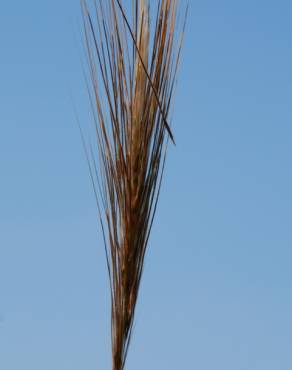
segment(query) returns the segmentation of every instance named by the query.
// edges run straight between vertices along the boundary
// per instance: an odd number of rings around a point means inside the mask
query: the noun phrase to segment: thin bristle
[[[123,370],[129,346],[147,244],[155,213],[164,168],[165,156],[168,138],[175,142],[168,121],[181,46],[175,43],[176,16],[178,0],[158,0],[155,24],[151,37],[149,0],[133,0],[133,22],[132,27],[120,0],[94,1],[95,11],[89,10],[86,0],[82,0],[82,5],[84,22],[85,42],[92,88],[91,105],[94,113],[98,163],[91,148],[87,157],[90,168],[90,173],[96,195],[102,230],[107,230],[105,237],[105,244],[111,292],[112,356],[113,370]]]

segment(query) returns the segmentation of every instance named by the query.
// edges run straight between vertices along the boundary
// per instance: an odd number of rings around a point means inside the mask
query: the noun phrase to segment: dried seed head
[[[83,1],[85,40],[87,51],[92,88],[90,98],[94,119],[97,149],[97,159],[93,150],[88,158],[90,172],[96,196],[101,224],[104,235],[111,292],[112,353],[113,363],[113,370],[123,370],[131,337],[132,328],[147,244],[156,208],[164,166],[166,149],[167,135],[172,136],[167,120],[172,100],[180,49],[180,45],[175,46],[175,31],[177,7],[177,0],[158,0],[154,30],[150,30],[149,0],[133,0],[133,27],[128,20],[121,1],[117,0],[99,0],[95,5],[95,11],[89,11],[85,0]],[[96,24],[92,18],[95,13]]]

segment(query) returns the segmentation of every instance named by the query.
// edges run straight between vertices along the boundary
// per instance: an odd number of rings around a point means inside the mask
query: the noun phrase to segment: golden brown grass
[[[174,141],[168,121],[172,100],[181,48],[181,42],[176,37],[176,29],[178,0],[157,0],[150,4],[156,7],[155,24],[150,28],[150,9],[148,0],[132,0],[132,22],[128,19],[122,2],[118,0],[93,1],[93,9],[83,0],[83,7],[85,39],[91,83],[91,104],[94,116],[98,161],[95,160],[95,149],[87,150],[91,177],[94,187],[105,244],[111,292],[112,356],[113,370],[123,370],[130,342],[137,299],[147,244],[156,209],[164,166],[168,138]]]

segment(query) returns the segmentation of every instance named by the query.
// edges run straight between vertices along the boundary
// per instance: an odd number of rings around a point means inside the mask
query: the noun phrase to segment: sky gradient
[[[127,369],[192,370],[292,370],[292,315],[291,270],[292,252],[292,172],[292,103],[292,2],[287,0],[244,1],[190,0],[191,4],[173,122],[176,147],[171,146],[157,215],[150,241]],[[90,120],[80,58],[80,9],[78,0],[27,1],[5,1],[0,8],[0,171],[0,368],[7,370],[110,370],[108,300],[104,252],[99,233],[95,203],[71,100],[72,96],[82,121]]]

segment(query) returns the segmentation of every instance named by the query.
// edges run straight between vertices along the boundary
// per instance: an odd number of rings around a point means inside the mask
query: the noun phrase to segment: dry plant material
[[[128,20],[122,0],[101,0],[92,2],[92,9],[85,0],[82,3],[84,19],[85,39],[91,83],[88,87],[95,127],[97,150],[85,144],[90,171],[96,197],[105,245],[111,293],[111,325],[113,370],[123,370],[130,342],[136,305],[143,268],[146,249],[156,209],[164,166],[168,138],[174,141],[168,121],[172,100],[181,48],[181,42],[175,35],[177,16],[178,0],[164,0],[150,1],[155,8],[155,13],[150,13],[150,5],[148,0],[132,0],[132,21]],[[150,19],[153,15],[154,23],[150,28]]]

